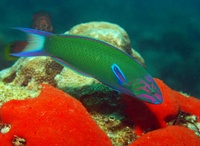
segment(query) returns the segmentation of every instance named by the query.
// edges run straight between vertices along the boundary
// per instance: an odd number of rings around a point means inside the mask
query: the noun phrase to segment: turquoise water
[[[127,0],[123,1],[117,0],[56,0],[17,0],[1,0],[0,7],[0,46],[3,50],[4,46],[11,41],[17,40],[25,37],[21,34],[9,28],[17,26],[29,27],[34,13],[40,10],[48,11],[51,15],[55,33],[62,33],[68,30],[75,25],[82,23],[93,21],[106,21],[118,24],[126,30],[130,37],[132,43],[132,47],[139,51],[145,60],[147,68],[152,75],[165,81],[171,88],[185,92],[196,97],[200,97],[200,85],[199,81],[200,63],[200,8],[199,10],[200,0],[147,0],[143,1],[139,0]],[[0,70],[9,67],[13,62],[4,61],[3,54],[2,52],[0,58],[1,63]]]

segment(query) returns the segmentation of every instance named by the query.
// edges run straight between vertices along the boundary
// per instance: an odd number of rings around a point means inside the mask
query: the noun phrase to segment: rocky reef
[[[0,145],[12,145],[16,146],[35,145],[39,144],[44,145],[114,145],[156,145],[165,145],[167,138],[167,144],[180,145],[200,145],[200,113],[199,109],[200,105],[200,101],[194,97],[173,90],[160,80],[155,78],[157,84],[161,90],[164,100],[162,104],[155,105],[144,102],[132,97],[119,93],[103,84],[93,78],[83,76],[76,72],[66,67],[61,66],[49,57],[31,57],[29,58],[21,58],[11,67],[0,72],[0,106],[1,104],[0,115],[1,119],[0,124]],[[117,25],[106,22],[90,22],[75,26],[65,34],[77,34],[92,37],[103,40],[117,47],[132,56],[145,67],[144,60],[137,52],[132,49],[128,35],[122,28]]]
[[[52,86],[56,86],[55,76],[61,72],[63,68],[64,67],[60,65],[54,61],[49,57],[31,57],[29,58],[21,58],[10,68],[1,71],[0,76],[1,80],[5,83],[9,83],[12,85],[24,87],[26,87],[29,89],[33,89],[37,90],[40,84],[43,83],[48,83],[52,85]]]
[[[0,106],[2,106],[2,104],[13,99],[19,99],[17,100],[28,98],[26,97],[32,98],[36,97],[40,94],[40,90],[34,91],[36,90],[30,90],[24,87],[21,87],[8,84],[1,82],[0,83]],[[41,85],[40,87],[37,87],[41,89]]]
[[[164,102],[159,105],[154,105],[143,102],[135,98],[124,95],[121,97],[116,93],[108,95],[97,93],[85,96],[79,101],[65,93],[47,84],[42,84],[42,92],[38,97],[21,100],[11,100],[3,104],[0,110],[1,121],[0,128],[0,145],[13,145],[17,146],[19,144],[23,146],[28,145],[42,144],[63,145],[70,144],[77,145],[86,144],[111,145],[140,145],[147,144],[152,145],[159,144],[190,145],[198,146],[200,143],[200,128],[199,111],[200,101],[192,97],[187,97],[184,95],[167,87],[161,80],[155,79],[161,90],[164,97]],[[170,138],[167,141],[162,139]]]

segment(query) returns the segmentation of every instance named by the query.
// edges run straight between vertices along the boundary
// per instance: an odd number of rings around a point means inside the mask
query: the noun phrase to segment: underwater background
[[[200,8],[199,10],[200,0],[192,0],[188,1],[184,0],[147,0],[143,1],[139,0],[128,0],[124,1],[116,0],[66,0],[68,1],[60,0],[55,1],[53,0],[26,0],[1,0],[0,7],[1,11],[0,16],[0,47],[2,50],[0,57],[0,70],[11,66],[15,62],[5,60],[3,50],[8,43],[16,40],[25,39],[25,36],[21,33],[13,30],[12,27],[30,27],[32,18],[34,13],[41,10],[46,11],[51,14],[52,21],[55,33],[63,33],[79,23],[83,23],[93,21],[106,21],[117,24],[126,30],[131,40],[132,47],[139,52],[145,60],[146,67],[153,77],[156,77],[161,79],[172,88],[176,90],[185,92],[196,97],[200,97],[200,85],[199,81],[200,65]]]

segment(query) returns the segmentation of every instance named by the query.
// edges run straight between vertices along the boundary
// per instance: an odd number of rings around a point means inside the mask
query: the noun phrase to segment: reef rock
[[[0,106],[1,108],[2,104],[6,102],[11,100],[12,99],[24,99],[28,97],[32,97],[33,98],[38,96],[40,92],[40,90],[37,91],[33,90],[29,90],[25,87],[21,87],[17,86],[9,85],[2,82],[0,82]]]
[[[40,89],[40,84],[43,83],[47,83],[64,91],[78,98],[86,94],[92,94],[95,92],[101,91],[103,93],[113,91],[112,89],[96,80],[96,79],[89,77],[83,76],[72,70],[67,67],[64,67],[54,61],[49,57],[29,57],[27,58],[21,58],[10,68],[4,70],[0,72],[0,78],[4,83],[8,83],[12,86],[24,87],[25,88],[30,90],[39,91]]]
[[[57,83],[55,82],[54,77],[62,71],[63,66],[62,66],[54,61],[49,57],[30,57],[26,58],[21,58],[11,67],[0,72],[0,78],[3,82],[8,83],[12,84],[10,85],[15,85],[19,86],[26,87],[29,89],[32,89],[37,90],[39,86],[39,84],[44,83],[46,83],[56,86]]]
[[[79,98],[84,95],[90,94],[90,95],[96,92],[106,93],[111,92],[113,92],[113,89],[103,84],[97,80],[93,78],[89,77],[83,76],[70,69],[66,67],[61,71],[62,72],[54,77],[56,78],[54,78],[57,84],[57,88],[61,89],[66,92],[70,94],[71,95],[76,96],[74,97]]]

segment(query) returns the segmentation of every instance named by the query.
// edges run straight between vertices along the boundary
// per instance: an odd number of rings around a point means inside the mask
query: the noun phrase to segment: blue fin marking
[[[37,50],[39,51],[33,51],[25,52],[15,53],[11,53],[10,55],[18,57],[25,57],[38,56],[50,56],[43,51],[41,50]]]
[[[126,81],[126,77],[125,76],[121,70],[118,66],[117,64],[114,64],[111,66],[112,70],[117,78],[120,85],[124,84]]]
[[[18,27],[15,27],[12,29],[15,29],[20,30],[29,34],[34,34],[42,36],[46,36],[54,34],[49,32],[33,29],[31,28]]]

